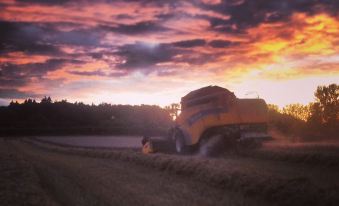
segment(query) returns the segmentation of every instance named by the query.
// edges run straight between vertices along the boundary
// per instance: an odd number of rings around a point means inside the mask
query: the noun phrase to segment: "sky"
[[[66,99],[71,102],[126,104],[154,104],[162,106],[180,102],[180,98],[190,91],[209,85],[217,85],[231,90],[240,98],[263,98],[269,103],[281,106],[292,103],[306,104],[314,100],[314,92],[318,85],[328,85],[332,83],[339,83],[339,0],[193,0],[189,1],[175,0],[102,0],[95,1],[47,0],[0,0],[0,105],[6,105],[12,100],[22,101],[27,98],[40,99],[44,96],[51,96],[53,100]]]

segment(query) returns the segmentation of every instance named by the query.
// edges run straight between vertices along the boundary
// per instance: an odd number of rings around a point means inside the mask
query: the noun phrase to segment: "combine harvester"
[[[239,99],[231,92],[224,88],[216,86],[208,86],[191,92],[181,98],[181,112],[175,121],[175,125],[170,130],[168,137],[174,150],[180,154],[189,154],[197,151],[201,154],[205,156],[215,155],[226,150],[236,150],[242,148],[255,148],[259,146],[263,140],[271,139],[267,132],[267,123],[268,119],[267,110],[267,105],[263,99]]]

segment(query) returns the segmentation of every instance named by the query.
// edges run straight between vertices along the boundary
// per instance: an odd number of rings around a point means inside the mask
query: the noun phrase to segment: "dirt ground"
[[[144,155],[135,150],[99,149],[78,148],[66,147],[25,139],[6,141],[0,139],[0,199],[1,205],[165,205],[333,205],[337,205],[339,198],[339,187],[338,168],[339,151],[337,147],[321,146],[302,146],[294,147],[286,145],[267,145],[263,149],[253,152],[234,155],[227,155],[217,158],[205,158],[198,156],[183,156],[163,154]]]

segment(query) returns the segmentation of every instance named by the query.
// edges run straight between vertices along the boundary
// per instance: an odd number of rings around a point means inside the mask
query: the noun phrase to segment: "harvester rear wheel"
[[[199,145],[199,151],[200,155],[208,157],[211,157],[218,156],[224,153],[234,153],[236,149],[236,140],[238,136],[238,134],[236,128],[232,127],[221,127],[219,128],[214,128],[210,130],[206,131],[200,140]]]
[[[260,148],[262,145],[262,140],[254,139],[250,139],[252,140],[242,141],[244,142],[239,142],[237,145],[237,151],[241,153],[241,152],[254,150]]]
[[[223,144],[222,135],[214,135],[214,136],[202,138],[199,143],[199,154],[205,157],[211,157],[216,156],[221,153],[222,148],[224,147],[220,146]]]

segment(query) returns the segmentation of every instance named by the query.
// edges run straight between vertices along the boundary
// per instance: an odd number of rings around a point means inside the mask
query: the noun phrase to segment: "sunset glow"
[[[290,103],[299,103],[306,104],[314,100],[314,92],[317,86],[339,83],[339,1],[271,1],[253,0],[238,0],[226,1],[216,0],[168,1],[162,0],[118,1],[81,1],[1,0],[0,5],[0,104],[6,105],[12,100],[22,100],[26,98],[40,99],[45,95],[57,100],[66,99],[71,102],[127,104],[155,104],[164,106],[174,102],[180,102],[180,97],[192,90],[209,85],[218,85],[229,89],[242,98],[264,98],[266,102],[283,106]]]

